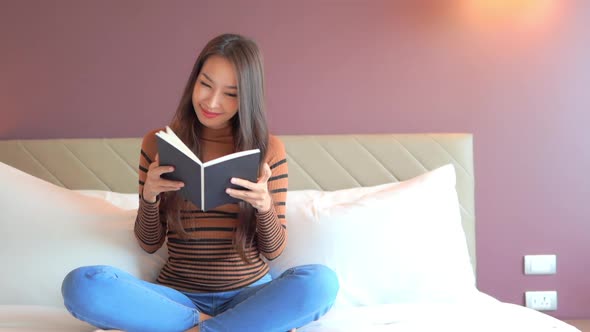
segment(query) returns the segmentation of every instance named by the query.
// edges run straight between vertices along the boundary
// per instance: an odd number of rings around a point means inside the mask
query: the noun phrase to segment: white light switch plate
[[[524,271],[525,275],[547,275],[556,274],[556,255],[526,255],[524,258]]]

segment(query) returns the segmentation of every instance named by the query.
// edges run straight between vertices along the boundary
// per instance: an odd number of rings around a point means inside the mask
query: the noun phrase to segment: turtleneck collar
[[[233,143],[232,125],[227,126],[222,128],[216,129],[209,128],[205,126],[200,127],[202,128],[199,136],[202,140],[214,142],[225,143]]]

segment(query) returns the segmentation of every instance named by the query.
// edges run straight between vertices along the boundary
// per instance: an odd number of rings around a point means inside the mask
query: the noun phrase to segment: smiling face
[[[226,127],[230,125],[230,120],[238,112],[239,104],[236,73],[233,65],[226,58],[219,56],[210,56],[204,63],[195,83],[192,96],[192,103],[198,119],[200,123],[209,128],[214,129],[218,129]]]

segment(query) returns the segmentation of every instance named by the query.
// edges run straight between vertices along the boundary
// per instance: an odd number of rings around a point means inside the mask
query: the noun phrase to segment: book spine
[[[201,169],[201,175],[200,173],[201,179],[201,207],[200,205],[201,210],[205,211],[205,177],[204,170],[205,172],[205,168],[201,163],[200,171]]]

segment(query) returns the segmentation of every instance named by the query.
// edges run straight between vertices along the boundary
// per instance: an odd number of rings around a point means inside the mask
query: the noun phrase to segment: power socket
[[[526,307],[534,309],[540,311],[552,311],[557,310],[557,291],[527,291],[525,293]]]

